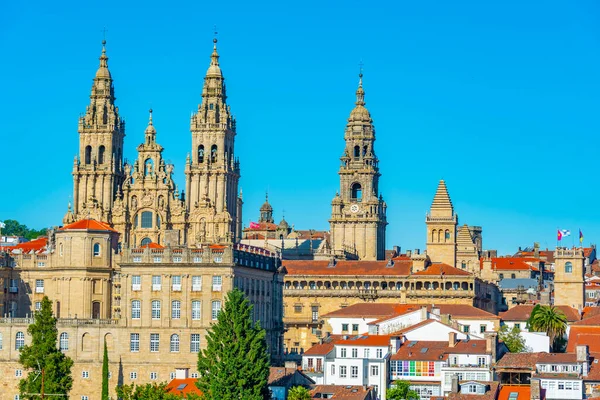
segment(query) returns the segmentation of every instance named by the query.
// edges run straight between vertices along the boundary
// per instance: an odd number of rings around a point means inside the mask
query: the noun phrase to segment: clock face
[[[350,211],[354,213],[357,213],[359,210],[360,209],[358,205],[356,204],[352,204],[350,208]]]

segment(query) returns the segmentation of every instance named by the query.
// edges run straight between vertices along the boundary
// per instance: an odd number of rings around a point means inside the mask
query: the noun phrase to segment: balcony
[[[321,375],[325,372],[324,371],[322,366],[312,367],[308,367],[307,365],[303,365],[302,368],[302,372],[312,375]]]
[[[152,291],[161,291],[162,287],[162,285],[160,284],[153,284],[152,287]],[[135,290],[134,288],[133,290]]]
[[[173,284],[172,287],[172,291],[180,292],[182,289],[182,288],[181,284]]]

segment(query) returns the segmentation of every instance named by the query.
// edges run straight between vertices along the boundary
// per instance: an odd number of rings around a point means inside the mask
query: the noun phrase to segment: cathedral
[[[132,164],[123,162],[123,148],[125,133],[125,124],[115,103],[115,92],[104,41],[99,66],[93,81],[89,104],[84,115],[79,118],[79,155],[74,159],[73,174],[73,209],[69,208],[62,222],[68,224],[83,219],[92,219],[107,222],[119,232],[121,245],[127,247],[143,246],[152,243],[175,246],[181,245],[198,246],[209,243],[234,243],[240,238],[242,201],[238,194],[238,184],[240,176],[240,164],[234,154],[236,129],[235,119],[227,102],[225,82],[220,66],[215,38],[210,64],[204,79],[201,102],[190,122],[192,147],[185,166],[186,190],[180,192],[172,177],[174,167],[162,158],[163,147],[158,143],[151,110],[143,141],[137,148],[137,156]]]

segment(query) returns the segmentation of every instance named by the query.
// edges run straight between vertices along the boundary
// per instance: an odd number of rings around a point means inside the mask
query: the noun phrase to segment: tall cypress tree
[[[252,306],[243,293],[239,289],[235,289],[228,294],[223,309],[219,314],[217,322],[206,332],[207,348],[199,353],[198,370],[200,377],[197,383],[198,388],[202,391],[205,399],[233,399],[260,400],[271,397],[267,385],[269,373],[269,357],[267,350],[265,330],[261,328],[259,323],[253,324],[252,319]]]
[[[102,367],[102,387],[101,400],[109,400],[109,376],[108,353],[106,339],[105,338],[104,342],[103,366]]]
[[[41,310],[34,314],[34,322],[29,326],[27,331],[32,337],[31,345],[21,347],[19,360],[25,369],[29,370],[28,376],[20,381],[19,388],[22,399],[38,399],[41,392],[43,378],[45,394],[68,394],[72,386],[71,368],[74,362],[57,348],[57,336],[56,319],[52,314],[52,302],[45,295],[41,303]]]

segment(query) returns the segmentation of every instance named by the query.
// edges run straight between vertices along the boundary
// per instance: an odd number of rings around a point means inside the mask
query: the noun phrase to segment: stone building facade
[[[566,305],[582,311],[585,306],[585,285],[584,248],[557,248],[554,254],[554,305]]]

